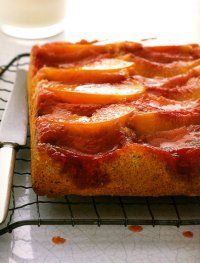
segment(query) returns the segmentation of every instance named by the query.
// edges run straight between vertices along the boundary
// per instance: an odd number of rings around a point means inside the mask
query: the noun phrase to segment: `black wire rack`
[[[35,194],[31,186],[30,161],[30,149],[29,144],[30,134],[27,137],[27,145],[19,148],[17,155],[9,211],[6,221],[0,227],[0,236],[18,227],[26,225],[70,225],[74,226],[80,224],[87,224],[100,226],[105,224],[108,225],[114,224],[127,226],[128,225],[174,225],[178,227],[182,225],[200,225],[200,197],[163,197],[159,198],[145,197],[89,197],[67,196],[60,198],[53,198],[41,197]],[[29,61],[29,54],[20,54],[14,58],[6,65],[1,66],[0,73],[0,117],[2,117],[6,103],[12,90],[15,78],[16,68],[27,68]]]

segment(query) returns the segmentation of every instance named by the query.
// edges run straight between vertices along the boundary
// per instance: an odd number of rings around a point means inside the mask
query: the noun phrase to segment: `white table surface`
[[[146,225],[141,233],[134,233],[122,226],[79,226],[41,226],[40,228],[35,226],[25,226],[16,229],[10,234],[6,234],[0,237],[0,262],[5,263],[45,262],[52,263],[62,262],[73,263],[83,263],[88,262],[103,263],[134,262],[138,263],[161,262],[178,262],[182,263],[187,262],[193,263],[200,262],[200,226],[174,227],[160,226],[154,227]],[[127,39],[138,40],[143,38],[156,37],[159,39],[152,43],[180,43],[199,42],[200,38],[200,0],[176,0],[161,1],[155,0],[149,1],[145,0],[137,1],[126,0],[122,1],[114,1],[74,0],[72,1],[68,0],[66,28],[65,32],[57,36],[47,40],[37,41],[31,41],[19,40],[8,37],[0,33],[0,65],[7,63],[12,57],[19,53],[30,51],[31,46],[35,43],[42,43],[47,41],[62,40],[64,39],[72,41],[83,38],[92,39]],[[68,241],[62,245],[54,245],[50,239],[54,236],[62,236]],[[185,230],[191,230],[194,234],[192,239],[183,237],[182,232]]]

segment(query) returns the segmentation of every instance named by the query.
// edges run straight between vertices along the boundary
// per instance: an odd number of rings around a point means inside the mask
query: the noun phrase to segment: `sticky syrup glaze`
[[[121,53],[125,52],[133,52],[138,49],[142,48],[141,44],[133,42],[122,42],[114,43],[103,45],[97,43],[93,44],[92,42],[84,41],[75,44],[67,43],[68,42],[49,43],[42,46],[35,46],[32,53],[35,70],[34,73],[35,73],[41,68],[45,66],[54,67],[62,67],[67,68],[65,67],[73,66],[82,65],[86,63],[95,61],[96,59],[110,57],[115,57]]]
[[[139,232],[143,231],[143,227],[141,226],[135,225],[131,225],[127,227],[129,228],[128,229],[133,232]]]
[[[38,91],[37,95],[36,130],[39,151],[50,156],[55,161],[61,164],[60,174],[69,174],[77,186],[81,188],[92,187],[100,187],[109,183],[110,179],[101,169],[103,163],[115,158],[132,147],[139,147],[142,151],[151,153],[164,162],[169,169],[182,176],[199,175],[200,171],[200,112],[199,108],[200,88],[199,80],[200,50],[199,45],[153,47],[144,47],[140,44],[127,42],[103,45],[96,43],[90,43],[86,41],[82,41],[74,45],[70,43],[51,43],[40,47],[36,46],[33,50],[33,75],[40,69],[41,82],[51,80],[53,86],[57,80],[59,85],[63,83],[73,85],[93,83],[92,73],[96,79],[96,83],[120,84],[124,81],[137,81],[146,88],[146,95],[140,95],[137,99],[109,105],[105,105],[86,103],[70,103],[50,90],[41,85],[37,87]],[[126,120],[133,115],[145,112],[159,113],[162,119],[169,121],[173,120],[171,130],[149,134],[137,134],[135,128],[128,126]],[[88,74],[87,70],[88,65],[100,65],[105,59],[108,63],[118,60],[124,60],[125,65],[131,63],[131,70],[112,69],[104,72],[98,69],[92,71]],[[70,126],[69,118],[82,119],[82,124]],[[122,111],[123,107],[131,107],[131,114]],[[122,114],[120,121],[114,118],[121,110]],[[175,123],[180,121],[182,127],[177,129]],[[159,118],[155,120],[155,125],[159,126]],[[98,124],[91,123],[94,119]],[[151,119],[156,117],[152,114]],[[106,109],[111,107],[112,111]],[[76,80],[78,75],[80,79]]]
[[[55,236],[53,237],[52,238],[52,242],[57,245],[60,245],[65,243],[66,241],[66,239],[59,236]]]
[[[199,137],[200,126],[179,129],[167,132],[161,132],[154,137],[151,136],[137,142],[130,142],[130,140],[124,141],[124,145],[118,146],[108,151],[94,154],[88,154],[62,146],[58,146],[47,143],[38,143],[38,149],[42,152],[47,153],[52,159],[60,164],[61,167],[60,174],[70,174],[72,180],[79,188],[100,187],[110,182],[110,177],[101,170],[102,164],[116,158],[121,154],[127,152],[132,146],[141,148],[141,152],[148,152],[156,156],[157,158],[166,163],[166,165],[171,172],[178,173],[182,179],[187,179],[189,175],[198,175],[200,171],[200,156]]]
[[[183,233],[182,233],[184,237],[189,238],[193,238],[194,235],[192,231],[183,231]]]
[[[188,175],[195,172],[197,175],[200,171],[200,125],[192,125],[188,127],[183,127],[175,130],[159,132],[153,135],[148,136],[144,139],[147,143],[147,144],[157,148],[161,151],[165,151],[168,155],[168,156],[174,164],[178,173]]]

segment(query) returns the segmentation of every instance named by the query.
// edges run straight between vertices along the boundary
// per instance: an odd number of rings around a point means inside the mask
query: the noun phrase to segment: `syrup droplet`
[[[140,232],[144,229],[142,228],[144,227],[135,225],[131,225],[127,227],[129,228],[128,229],[133,232]]]
[[[66,241],[66,239],[59,236],[56,236],[52,238],[52,242],[57,245],[64,244]]]
[[[189,238],[193,238],[193,233],[190,231],[183,231],[183,233],[182,233],[184,237]]]

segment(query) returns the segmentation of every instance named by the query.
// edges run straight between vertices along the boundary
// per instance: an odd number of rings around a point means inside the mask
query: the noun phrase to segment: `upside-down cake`
[[[34,190],[40,195],[56,196],[69,194],[86,195],[123,195],[146,196],[177,195],[200,195],[200,46],[196,44],[177,46],[146,46],[133,42],[125,42],[105,44],[83,41],[74,44],[66,42],[51,43],[40,46],[33,46],[29,74],[29,102],[30,108],[32,179]]]

